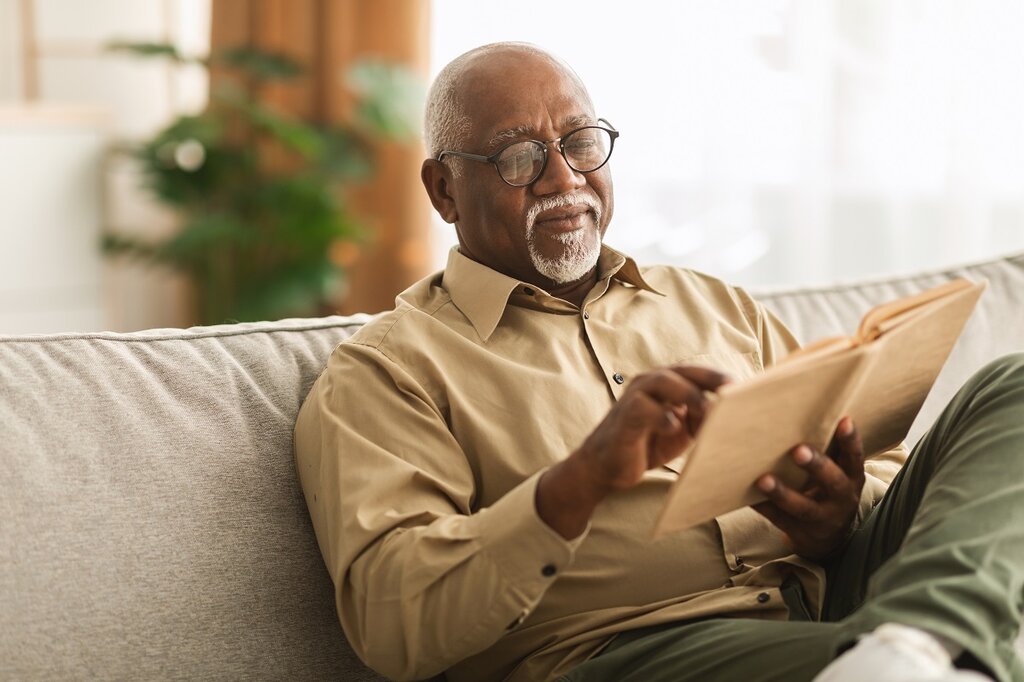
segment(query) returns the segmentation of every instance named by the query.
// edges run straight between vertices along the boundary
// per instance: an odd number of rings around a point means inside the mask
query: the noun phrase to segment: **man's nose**
[[[540,176],[531,186],[534,193],[541,196],[553,194],[563,194],[583,187],[586,183],[585,175],[572,169],[554,144],[549,148],[547,164]]]

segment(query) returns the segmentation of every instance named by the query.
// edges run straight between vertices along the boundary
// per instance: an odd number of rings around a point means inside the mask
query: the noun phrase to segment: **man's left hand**
[[[825,455],[806,445],[799,445],[791,451],[794,461],[810,475],[808,485],[803,491],[793,490],[773,475],[767,474],[757,480],[758,487],[769,499],[752,507],[764,516],[788,536],[797,555],[813,560],[821,560],[835,550],[847,537],[856,515],[865,478],[863,449],[860,437],[851,419],[845,416],[840,422]]]

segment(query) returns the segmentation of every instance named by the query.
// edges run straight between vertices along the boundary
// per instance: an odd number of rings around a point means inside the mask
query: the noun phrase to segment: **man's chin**
[[[599,232],[593,227],[585,227],[574,231],[541,236],[535,232],[530,243],[530,255],[534,265],[539,273],[557,284],[568,284],[579,280],[590,274],[597,263],[600,252],[601,240]]]

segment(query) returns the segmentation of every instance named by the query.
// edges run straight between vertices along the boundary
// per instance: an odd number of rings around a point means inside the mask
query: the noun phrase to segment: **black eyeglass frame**
[[[606,119],[600,118],[596,121],[605,125],[588,125],[577,128],[557,138],[545,141],[535,140],[514,140],[503,146],[493,154],[488,156],[450,150],[444,150],[438,153],[435,159],[442,162],[445,156],[453,156],[486,163],[493,165],[500,178],[507,184],[513,187],[526,187],[537,181],[543,174],[548,162],[548,144],[557,143],[558,150],[568,166],[575,171],[584,174],[594,172],[605,166],[613,153],[615,141],[621,134]],[[565,154],[563,140],[580,131],[593,128],[600,129],[608,133],[611,140],[606,158],[599,166],[585,171],[575,167]],[[540,168],[536,175],[528,182],[521,184],[512,183],[503,176],[497,164],[498,157],[511,146],[528,141],[542,148],[543,158]]]

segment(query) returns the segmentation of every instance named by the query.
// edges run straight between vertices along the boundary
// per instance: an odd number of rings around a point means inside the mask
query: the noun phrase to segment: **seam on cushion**
[[[361,321],[351,320],[302,325],[293,327],[276,327],[211,331],[205,332],[192,332],[187,329],[176,330],[172,333],[148,336],[135,336],[146,332],[125,333],[111,332],[97,332],[0,336],[0,344],[15,343],[42,343],[56,341],[95,340],[140,343],[156,341],[179,340],[187,341],[201,339],[278,333],[301,332],[332,329],[360,328],[373,318],[369,316]],[[202,329],[205,327],[195,327],[191,329]]]

